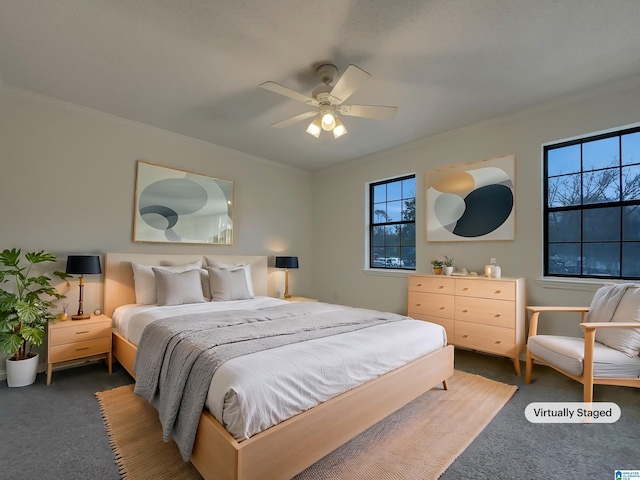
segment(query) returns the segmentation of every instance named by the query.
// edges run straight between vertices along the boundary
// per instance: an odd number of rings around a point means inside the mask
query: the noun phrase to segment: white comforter
[[[206,405],[214,417],[240,442],[247,438],[325,401],[446,345],[446,335],[442,326],[422,321],[407,319],[338,335],[285,346],[235,358],[227,362],[217,370],[211,382]],[[137,346],[145,326],[154,320],[180,314],[237,309],[259,308],[281,304],[284,300],[268,297],[256,297],[256,299],[224,302],[212,302],[166,307],[129,305],[118,308],[114,314],[114,323],[119,332]]]

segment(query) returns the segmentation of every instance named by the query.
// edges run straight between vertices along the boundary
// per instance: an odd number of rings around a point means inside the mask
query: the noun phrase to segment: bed
[[[192,454],[191,461],[204,478],[226,480],[290,478],[380,420],[440,383],[446,388],[446,381],[453,373],[453,347],[444,345],[431,352],[319,404],[293,417],[243,440],[228,432],[207,408],[201,412]],[[111,317],[119,307],[135,304],[136,299],[131,262],[147,265],[180,265],[201,260],[203,255],[172,255],[107,253],[105,260],[105,313]],[[270,290],[267,258],[262,256],[207,256],[207,260],[213,258],[225,264],[250,264],[251,276],[256,298],[267,295]],[[114,328],[113,339],[113,355],[135,379],[134,365],[137,346],[122,333]]]

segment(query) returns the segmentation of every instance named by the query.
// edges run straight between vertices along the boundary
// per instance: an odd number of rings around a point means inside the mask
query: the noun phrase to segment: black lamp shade
[[[96,255],[71,255],[67,257],[66,273],[71,274],[78,274],[82,275],[87,274],[100,274],[102,273],[100,261],[100,257]]]
[[[278,268],[295,269],[299,268],[298,257],[294,256],[275,256],[275,267]]]

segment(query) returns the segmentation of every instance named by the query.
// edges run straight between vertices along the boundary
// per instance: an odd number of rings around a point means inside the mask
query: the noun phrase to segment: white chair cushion
[[[551,335],[536,335],[528,339],[528,348],[531,353],[542,360],[574,375],[582,375],[584,358],[584,343],[583,338]],[[640,356],[630,357],[616,349],[610,348],[596,341],[594,347],[594,377],[633,378],[640,378]]]
[[[638,329],[597,329],[595,337],[596,341],[620,351],[630,357],[637,357],[640,353],[640,288],[634,286],[627,289],[612,317],[611,322],[638,322]]]

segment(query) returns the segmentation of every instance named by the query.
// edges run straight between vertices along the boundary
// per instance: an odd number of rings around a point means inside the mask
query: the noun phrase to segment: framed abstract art
[[[134,241],[145,242],[186,243],[233,245],[233,199],[234,183],[231,181],[162,166],[138,160],[135,199],[134,224]]]
[[[515,154],[427,172],[426,177],[426,241],[468,241],[491,240],[515,240]]]

